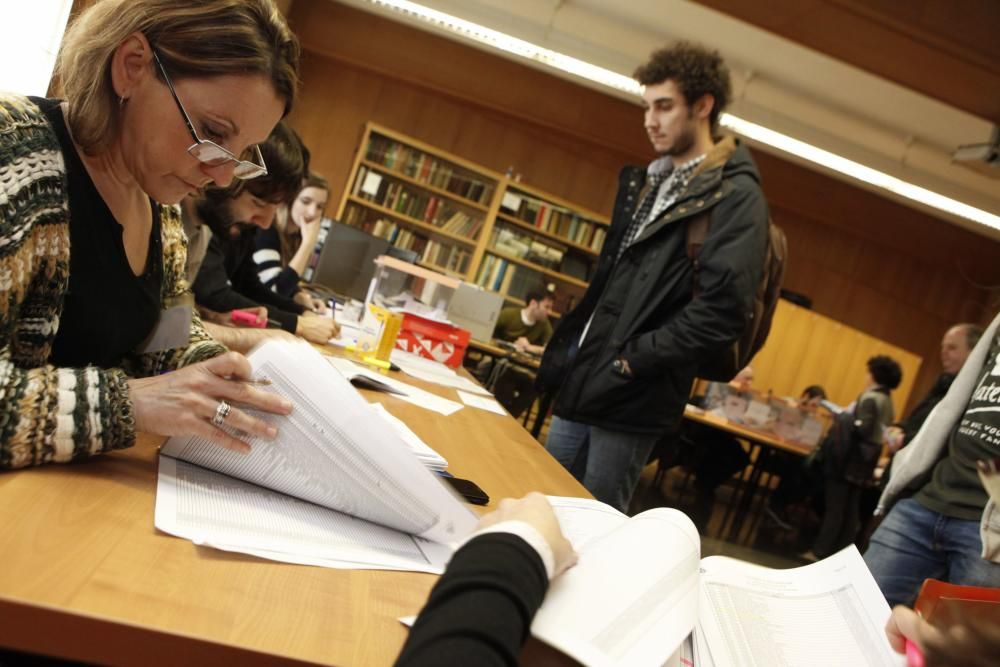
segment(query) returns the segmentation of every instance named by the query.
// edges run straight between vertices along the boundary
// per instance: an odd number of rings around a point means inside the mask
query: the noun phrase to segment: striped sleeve
[[[42,112],[26,98],[0,95],[0,318],[0,468],[5,469],[68,461],[132,445],[135,437],[133,408],[125,375],[119,370],[55,368],[47,363],[58,326],[61,303],[68,284],[69,268],[68,208],[63,157],[56,138]]]
[[[282,296],[292,298],[299,290],[298,284],[301,276],[291,267],[283,267],[281,259],[281,242],[277,229],[273,226],[267,229],[258,230],[255,240],[255,250],[253,254],[253,259],[257,267],[258,277],[260,281],[265,287]]]

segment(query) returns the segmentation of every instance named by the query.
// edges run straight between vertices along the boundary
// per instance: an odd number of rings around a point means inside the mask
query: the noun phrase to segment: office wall
[[[302,97],[290,120],[311,147],[315,167],[331,179],[337,202],[364,122],[371,119],[501,172],[511,166],[526,182],[603,213],[610,213],[618,169],[625,162],[646,162],[652,157],[642,127],[638,106],[459,43],[325,0],[294,0],[288,17],[303,43]],[[960,320],[987,321],[1000,305],[1000,244],[853,186],[764,153],[755,152],[774,218],[788,234],[790,255],[786,287],[813,297],[815,311],[924,357],[910,402],[918,401],[940,371],[938,343],[947,326]]]

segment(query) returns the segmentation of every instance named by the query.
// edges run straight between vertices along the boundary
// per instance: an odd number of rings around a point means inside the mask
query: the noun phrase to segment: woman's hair
[[[803,389],[802,396],[808,399],[817,398],[822,399],[826,399],[827,395],[824,388],[819,385],[811,385]]]
[[[867,368],[873,379],[876,383],[891,390],[897,388],[901,381],[902,377],[902,370],[899,364],[893,358],[883,355],[878,355],[869,359],[867,363]]]
[[[301,245],[302,239],[301,230],[298,224],[289,224],[294,204],[302,190],[311,187],[322,189],[329,194],[330,190],[328,181],[319,174],[312,172],[307,175],[301,187],[288,207],[279,212],[277,228],[280,242],[281,265],[286,267]]]
[[[56,72],[63,97],[70,102],[67,120],[74,138],[88,155],[99,152],[111,142],[119,130],[120,103],[112,84],[111,65],[113,54],[129,35],[137,31],[143,33],[174,79],[228,75],[262,75],[270,79],[276,92],[285,102],[285,115],[290,111],[297,93],[297,75],[300,50],[298,41],[271,0],[100,0],[81,14],[67,30],[57,59]]]

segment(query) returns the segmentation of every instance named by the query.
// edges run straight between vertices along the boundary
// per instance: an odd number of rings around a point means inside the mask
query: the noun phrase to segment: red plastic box
[[[421,355],[422,357],[441,362],[450,367],[457,368],[461,365],[470,337],[470,332],[465,329],[406,313],[396,340],[396,347],[405,351]]]

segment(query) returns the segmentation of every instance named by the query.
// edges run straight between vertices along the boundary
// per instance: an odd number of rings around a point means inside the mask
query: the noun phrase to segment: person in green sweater
[[[549,318],[552,312],[553,296],[543,289],[536,289],[528,293],[525,298],[527,305],[523,308],[512,307],[504,309],[499,316],[493,334],[494,339],[512,342],[519,351],[539,355],[544,351],[545,346],[552,334],[552,328]]]

